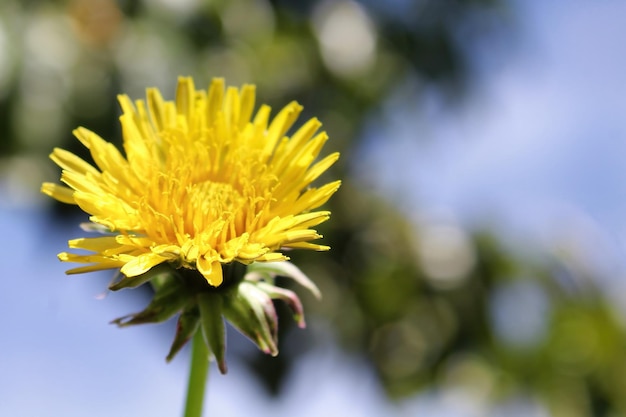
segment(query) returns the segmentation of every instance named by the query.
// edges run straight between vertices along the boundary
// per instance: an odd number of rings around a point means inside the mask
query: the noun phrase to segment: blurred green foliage
[[[310,322],[326,322],[338,343],[352,354],[367,358],[390,397],[403,398],[424,389],[459,389],[486,403],[496,404],[518,396],[541,402],[555,417],[626,415],[626,333],[614,310],[598,288],[593,273],[556,252],[530,259],[486,232],[465,230],[454,223],[418,224],[400,213],[392,202],[370,193],[349,170],[364,130],[386,99],[409,78],[438,89],[453,100],[461,96],[470,79],[465,40],[494,34],[494,29],[515,22],[500,0],[434,0],[385,2],[254,0],[122,0],[2,1],[0,7],[0,176],[35,189],[57,175],[45,156],[57,145],[89,158],[69,132],[81,124],[120,144],[115,96],[122,91],[139,99],[147,86],[157,86],[170,98],[178,75],[193,75],[198,84],[207,84],[211,77],[224,76],[229,84],[256,83],[259,99],[278,109],[294,98],[306,107],[303,119],[319,116],[330,136],[327,152],[341,150],[343,159],[329,176],[344,179],[344,186],[329,204],[334,219],[322,228],[333,250],[325,254],[292,253],[294,261],[317,281],[325,295],[322,303],[304,299]],[[288,319],[282,321],[282,355],[274,359],[259,355],[243,357],[273,392],[277,392],[292,362],[317,342],[310,332],[291,333]],[[71,207],[55,206],[55,216],[72,211]]]

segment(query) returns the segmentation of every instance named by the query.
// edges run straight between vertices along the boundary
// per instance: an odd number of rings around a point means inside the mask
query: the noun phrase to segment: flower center
[[[208,181],[189,186],[188,195],[189,201],[187,206],[192,213],[193,218],[192,222],[195,233],[205,231],[207,224],[204,222],[213,222],[217,220],[226,220],[231,218],[241,209],[245,199],[231,184]]]
[[[162,176],[155,179],[157,186],[149,187],[147,195],[138,203],[137,214],[144,233],[156,242],[165,244],[175,242],[181,247],[190,240],[202,241],[203,245],[209,245],[215,248],[221,243],[233,238],[244,232],[244,222],[248,209],[254,210],[254,207],[246,207],[247,198],[232,184],[210,181],[210,180],[192,183],[181,180],[179,176]]]

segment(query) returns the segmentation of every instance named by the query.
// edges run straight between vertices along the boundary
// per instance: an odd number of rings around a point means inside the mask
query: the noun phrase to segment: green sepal
[[[295,281],[310,291],[317,299],[321,299],[321,292],[312,280],[311,280],[295,265],[287,261],[282,261],[278,262],[255,262],[248,265],[247,272],[245,279],[252,281],[264,280],[273,285],[275,276],[281,276],[293,279]]]
[[[161,285],[163,280],[165,280],[177,272],[168,264],[164,263],[151,268],[150,270],[140,275],[132,277],[125,277],[123,274],[119,273],[114,280],[108,287],[110,290],[115,291],[126,288],[135,288],[149,281],[152,281]],[[117,280],[118,276],[120,280]]]
[[[176,331],[176,335],[166,358],[166,362],[170,362],[180,350],[193,336],[198,329],[200,321],[200,315],[197,308],[191,308],[184,311],[180,316],[177,322]]]
[[[244,335],[252,341],[264,352],[273,356],[277,356],[278,352],[276,339],[277,333],[277,316],[271,299],[263,292],[255,288],[254,284],[243,282],[238,287],[238,291],[226,296],[224,306],[224,314],[228,321]]]
[[[255,284],[244,282],[240,287],[241,294],[245,294],[247,300],[249,300],[251,306],[260,325],[262,332],[262,336],[271,342],[270,347],[274,347],[270,353],[275,357],[278,353],[277,343],[278,333],[278,316],[271,298],[268,294],[263,291]]]
[[[290,308],[292,310],[294,319],[300,328],[305,328],[306,326],[303,307],[299,298],[295,292],[279,287],[263,282],[258,282],[256,287],[266,293],[272,300],[278,299],[284,301]]]
[[[121,327],[132,325],[148,323],[159,323],[167,320],[185,308],[185,306],[194,301],[189,295],[180,280],[172,278],[168,280],[165,284],[156,291],[153,299],[147,307],[141,312],[128,315],[115,319],[111,323],[116,324]]]
[[[202,292],[197,297],[198,304],[201,320],[201,327],[205,341],[210,351],[216,360],[220,371],[223,375],[227,372],[227,368],[225,358],[226,341],[224,320],[222,316],[223,306],[222,295],[209,292]]]

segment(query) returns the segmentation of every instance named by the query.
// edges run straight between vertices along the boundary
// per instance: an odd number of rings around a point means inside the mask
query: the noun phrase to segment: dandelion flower
[[[63,149],[54,149],[51,159],[63,169],[61,180],[65,185],[46,183],[41,187],[44,193],[62,202],[77,205],[89,215],[92,226],[107,232],[102,236],[69,240],[69,248],[83,251],[79,253],[59,253],[60,261],[87,264],[67,271],[71,274],[119,268],[126,278],[138,277],[160,264],[166,263],[180,269],[197,270],[210,286],[219,287],[224,281],[222,266],[231,263],[275,262],[288,260],[282,249],[298,248],[322,251],[329,247],[313,242],[323,237],[312,228],[329,219],[329,211],[318,210],[339,188],[340,180],[316,187],[310,185],[338,160],[339,153],[317,159],[328,136],[319,130],[322,124],[315,118],[308,120],[291,135],[286,136],[303,108],[293,101],[271,119],[269,106],[263,104],[254,115],[255,89],[253,85],[225,88],[223,79],[214,79],[207,90],[196,90],[192,78],[180,77],[178,83],[175,101],[164,101],[158,89],[148,89],[146,100],[133,101],[126,95],[119,95],[124,154],[113,145],[86,128],[78,128],[73,133],[90,152],[95,166]]]

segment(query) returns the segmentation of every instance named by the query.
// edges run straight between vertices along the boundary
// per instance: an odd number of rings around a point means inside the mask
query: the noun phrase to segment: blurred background
[[[87,215],[38,194],[41,181],[56,181],[61,173],[46,156],[57,146],[88,157],[70,131],[81,124],[117,144],[121,143],[116,95],[123,92],[140,99],[148,86],[156,86],[171,100],[178,75],[192,75],[200,87],[219,75],[231,85],[256,83],[258,100],[272,105],[275,112],[294,98],[306,107],[300,122],[317,115],[331,138],[324,153],[339,150],[343,157],[327,178],[343,178],[343,187],[327,205],[334,217],[319,228],[333,249],[327,253],[292,252],[292,260],[317,282],[325,297],[319,302],[301,291],[309,327],[298,330],[282,305],[280,356],[269,358],[230,328],[228,349],[229,375],[210,374],[207,416],[499,416],[626,416],[626,256],[624,244],[626,229],[626,47],[623,20],[626,2],[582,0],[533,2],[518,0],[304,0],[27,0],[0,1],[0,226],[5,236],[0,254],[0,416],[170,416],[182,414],[189,354],[186,349],[169,365],[164,360],[174,332],[174,322],[119,330],[108,321],[143,308],[150,299],[149,289],[105,294],[111,272],[67,277],[55,255],[66,248],[67,240],[84,234],[77,226]]]

